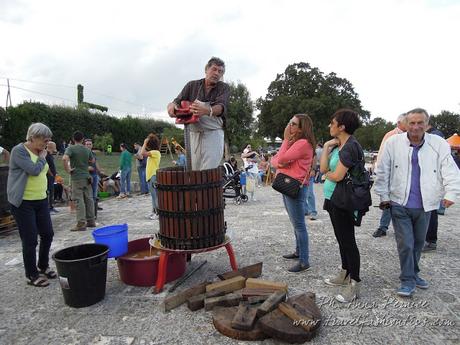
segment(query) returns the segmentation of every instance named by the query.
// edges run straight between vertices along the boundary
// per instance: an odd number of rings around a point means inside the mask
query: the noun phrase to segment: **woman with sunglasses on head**
[[[49,253],[54,234],[49,209],[47,194],[47,179],[48,165],[46,159],[46,147],[52,136],[51,130],[45,125],[41,123],[32,123],[28,129],[25,142],[19,144],[13,148],[11,153],[7,188],[8,200],[11,205],[11,211],[17,224],[22,244],[22,251],[26,278],[29,285],[40,287],[49,286],[48,278],[56,278],[57,274],[49,268]],[[36,237],[40,237],[38,264],[36,249],[38,242]]]
[[[360,125],[358,114],[352,110],[346,109],[341,109],[335,112],[329,125],[330,134],[333,138],[325,143],[320,160],[320,169],[321,173],[325,174],[324,191],[324,208],[329,214],[336,238],[339,245],[341,260],[341,271],[333,278],[325,279],[325,283],[330,286],[341,286],[346,287],[344,291],[335,297],[339,302],[346,303],[350,302],[359,297],[359,291],[360,279],[359,275],[360,265],[360,254],[356,243],[354,226],[355,222],[353,213],[338,207],[331,201],[336,184],[344,179],[349,169],[355,166],[364,155],[362,148],[358,142],[352,134]]]
[[[310,171],[313,158],[313,149],[316,145],[311,118],[305,114],[298,114],[293,116],[284,131],[284,137],[283,142],[279,151],[271,160],[272,166],[276,168],[276,172],[285,174],[295,179],[302,184],[296,199],[283,194],[283,202],[294,230],[296,247],[294,253],[282,256],[287,259],[295,259],[299,261],[287,271],[292,272],[300,272],[310,269],[309,258],[308,234],[305,219],[305,202],[307,191],[308,178]]]

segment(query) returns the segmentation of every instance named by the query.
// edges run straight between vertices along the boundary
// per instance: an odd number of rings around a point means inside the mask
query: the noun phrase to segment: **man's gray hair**
[[[51,138],[52,136],[52,132],[45,124],[41,123],[34,123],[29,126],[26,137],[26,141],[28,141],[34,138],[40,137],[41,138]]]
[[[399,115],[397,119],[397,123],[402,123],[406,122],[407,113],[403,113]]]
[[[415,113],[420,113],[425,115],[425,121],[427,125],[429,123],[429,119],[430,117],[426,110],[422,108],[416,108],[411,110],[406,113],[407,115]]]
[[[206,70],[213,65],[220,66],[218,67],[223,67],[225,72],[225,64],[223,60],[217,57],[211,57],[211,58],[208,62],[205,67],[205,71]]]

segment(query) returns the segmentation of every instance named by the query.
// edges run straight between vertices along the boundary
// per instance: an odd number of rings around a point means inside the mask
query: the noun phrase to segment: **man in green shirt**
[[[83,145],[83,141],[84,137],[82,132],[76,131],[73,135],[75,145],[69,145],[64,154],[63,158],[64,168],[66,172],[70,174],[71,178],[72,195],[72,199],[76,204],[77,225],[70,231],[82,231],[86,230],[86,227],[95,227],[96,225],[95,221],[94,206],[92,195],[92,185],[91,177],[88,170],[88,164],[94,161],[94,158],[90,150]]]
[[[120,195],[116,198],[121,199],[129,197],[130,191],[130,184],[131,170],[132,160],[131,153],[127,149],[126,145],[123,142],[120,146],[121,153],[120,158],[120,176],[121,188]]]

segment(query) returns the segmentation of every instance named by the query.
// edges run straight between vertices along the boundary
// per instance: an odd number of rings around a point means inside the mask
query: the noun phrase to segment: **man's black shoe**
[[[298,259],[299,257],[300,256],[296,253],[291,253],[293,254],[289,254],[283,255],[283,258],[288,259]]]
[[[308,264],[303,264],[299,262],[287,270],[290,272],[294,272],[294,273],[308,270],[310,269],[310,265]]]
[[[379,237],[386,236],[386,230],[383,229],[383,228],[379,228],[371,235],[376,238]]]

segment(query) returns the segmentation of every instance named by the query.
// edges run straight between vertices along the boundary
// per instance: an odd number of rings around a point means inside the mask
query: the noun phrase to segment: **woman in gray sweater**
[[[51,130],[45,125],[41,123],[33,123],[28,129],[25,143],[21,143],[14,147],[11,152],[7,188],[8,201],[11,205],[11,211],[17,224],[22,243],[23,258],[27,283],[32,286],[43,287],[50,285],[47,278],[56,278],[56,273],[49,268],[49,253],[52,240],[54,235],[50,216],[47,195],[47,177],[48,165],[46,161],[46,146],[52,135]],[[40,236],[39,256],[37,265],[36,250],[38,236]]]

